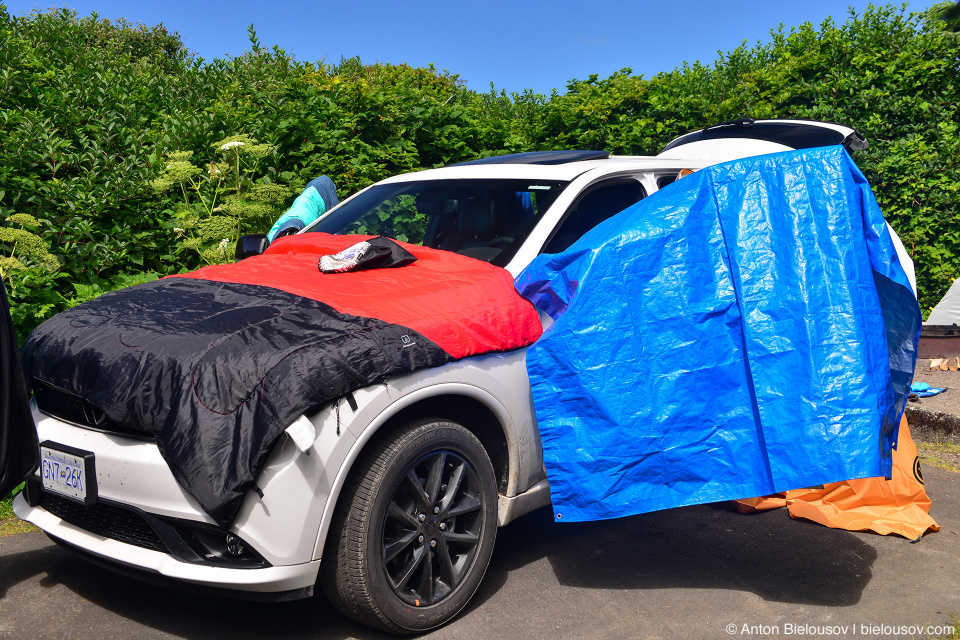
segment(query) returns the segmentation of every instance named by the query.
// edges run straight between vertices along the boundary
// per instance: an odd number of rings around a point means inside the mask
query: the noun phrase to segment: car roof
[[[384,183],[451,179],[511,179],[558,181],[570,181],[589,172],[597,176],[626,172],[638,172],[662,170],[698,169],[723,161],[776,152],[837,144],[841,144],[850,151],[868,148],[866,140],[852,128],[835,123],[795,119],[762,119],[743,118],[713,125],[683,135],[668,143],[659,156],[615,156],[600,150],[561,150],[518,153],[482,158],[445,167],[400,175],[387,179]]]
[[[486,157],[459,163],[453,166],[488,164],[523,164],[552,165],[589,160],[599,160],[609,158],[611,154],[607,151],[591,150],[552,150],[546,151],[523,152]]]
[[[511,163],[499,164],[494,162],[476,163],[467,163],[403,174],[386,179],[380,184],[426,180],[497,179],[512,179],[554,181],[570,181],[588,172],[593,172],[599,175],[609,173],[664,170],[679,170],[685,168],[700,168],[709,164],[709,161],[661,158],[650,156],[611,156],[603,159],[574,161],[557,164],[525,164]]]

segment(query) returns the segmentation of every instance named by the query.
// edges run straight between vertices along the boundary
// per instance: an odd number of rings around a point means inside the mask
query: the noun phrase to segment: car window
[[[423,244],[427,223],[427,216],[416,208],[416,196],[406,193],[402,193],[393,197],[389,197],[349,224],[343,232],[347,234],[383,235],[405,242],[416,244]]]
[[[657,178],[657,186],[659,190],[673,183],[677,178],[676,174],[671,174]]]
[[[645,190],[638,180],[629,179],[610,184],[602,185],[589,191],[578,199],[544,249],[543,253],[558,253],[564,251],[586,233],[602,222],[639,201],[646,196]]]
[[[381,235],[405,242],[451,251],[503,266],[515,253],[540,218],[566,186],[567,182],[511,179],[481,180],[480,179],[408,181],[377,185],[348,201],[322,218],[308,230],[339,234],[358,234]]]

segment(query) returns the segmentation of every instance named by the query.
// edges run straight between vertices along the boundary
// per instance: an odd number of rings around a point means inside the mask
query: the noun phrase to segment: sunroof
[[[556,151],[542,151],[511,154],[482,158],[450,166],[457,166],[491,164],[527,164],[550,165],[562,164],[581,161],[606,159],[610,156],[609,152],[592,150],[560,150]]]

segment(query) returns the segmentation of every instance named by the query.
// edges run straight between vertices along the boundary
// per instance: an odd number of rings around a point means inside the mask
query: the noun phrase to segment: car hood
[[[212,267],[107,294],[48,320],[31,334],[22,350],[25,371],[34,381],[39,409],[82,426],[152,436],[180,484],[222,525],[229,526],[278,438],[294,419],[354,390],[398,374],[441,365],[468,356],[515,349],[531,344],[541,333],[539,317],[533,306],[516,293],[510,275],[503,269],[455,254],[404,244],[418,259],[406,267],[322,275],[318,260],[368,238],[315,233],[281,239],[264,254],[235,264]]]

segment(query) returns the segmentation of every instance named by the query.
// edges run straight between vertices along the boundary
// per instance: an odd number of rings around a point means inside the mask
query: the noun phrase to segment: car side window
[[[629,179],[596,187],[580,197],[564,219],[542,253],[558,253],[564,251],[583,235],[602,222],[639,201],[646,196],[646,192],[639,181]]]

